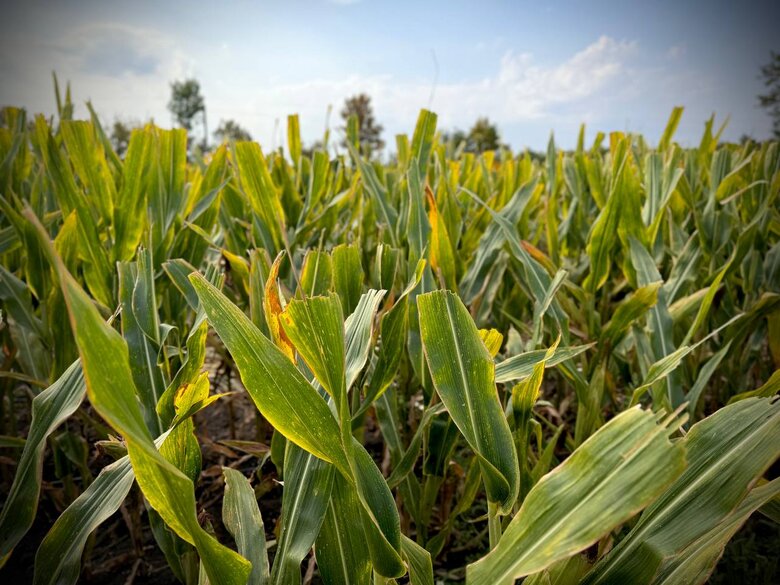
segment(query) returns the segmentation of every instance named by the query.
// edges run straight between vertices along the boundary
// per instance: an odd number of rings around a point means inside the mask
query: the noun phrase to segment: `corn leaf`
[[[327,511],[315,545],[317,563],[323,582],[327,585],[370,585],[372,571],[367,546],[361,530],[355,528],[360,525],[360,505],[355,492],[342,477],[337,475],[334,480]]]
[[[456,425],[479,458],[489,501],[497,504],[503,513],[508,513],[517,497],[519,486],[519,475],[517,457],[509,428],[498,399],[495,383],[494,364],[481,339],[478,331],[467,310],[458,297],[449,292],[437,291],[421,295],[417,300],[420,317],[420,327],[428,365],[437,391]]]
[[[32,403],[32,419],[14,479],[0,515],[0,559],[7,557],[33,524],[38,505],[38,499],[41,487],[43,458],[47,438],[61,424],[76,411],[83,400],[86,391],[81,365],[77,360],[54,383],[35,397]]]
[[[467,568],[467,583],[471,585],[512,583],[515,579],[541,570],[584,549],[653,501],[685,469],[685,448],[679,443],[672,445],[668,438],[670,431],[650,412],[634,408],[619,414],[583,443],[565,462],[541,479],[526,497],[520,510],[513,518],[495,549]]]
[[[148,159],[152,145],[152,132],[148,130],[136,130],[132,132],[123,166],[123,181],[122,186],[117,196],[117,203],[114,209],[114,258],[118,261],[129,260],[140,242],[146,217],[145,211],[146,199],[144,187],[145,183],[145,175],[144,171],[149,163]]]
[[[655,578],[652,583],[671,585],[682,583],[693,585],[701,585],[707,582],[729,541],[742,526],[753,512],[780,495],[780,477],[772,481],[754,488],[725,519],[691,544],[678,555],[664,562],[663,568]]]
[[[119,509],[133,485],[135,479],[129,457],[125,456],[103,469],[95,480],[57,519],[39,546],[35,559],[34,585],[71,585],[77,583],[81,570],[81,558],[88,539],[91,533]]]
[[[434,585],[432,562],[431,555],[426,549],[407,537],[403,535],[401,545],[401,553],[408,568],[410,585]]]
[[[302,301],[292,300],[282,315],[285,330],[316,377],[334,399],[341,424],[341,443],[350,466],[350,472],[344,476],[355,486],[358,499],[363,506],[361,517],[374,570],[387,577],[396,577],[403,574],[404,568],[398,553],[400,546],[400,520],[390,490],[375,463],[362,444],[353,438],[349,405],[346,398],[345,343],[340,301],[336,294],[326,297],[311,297]],[[351,326],[366,329],[373,319],[362,322],[357,318]],[[360,346],[353,336],[350,340],[352,346]]]
[[[321,459],[316,458],[293,443],[288,441],[285,455],[284,482],[281,531],[270,580],[274,585],[298,585],[301,581],[300,564],[315,542],[326,513],[333,483],[334,467]]]
[[[285,332],[311,371],[323,387],[334,400],[340,416],[344,413],[348,416],[346,391],[345,378],[345,350],[343,317],[341,303],[337,294],[332,293],[327,296],[310,297],[304,300],[292,299],[281,315],[281,322]],[[349,423],[341,417],[341,425]]]
[[[532,374],[535,365],[543,360],[547,368],[560,364],[579,355],[591,348],[596,344],[583,345],[567,347],[557,347],[549,359],[546,358],[547,350],[543,349],[527,352],[510,357],[496,364],[496,383],[502,383],[523,380]]]
[[[346,367],[345,372],[347,392],[352,387],[369,358],[373,334],[375,317],[380,303],[385,294],[383,290],[378,291],[373,289],[362,295],[354,311],[346,320],[344,324],[345,334]]]
[[[588,584],[626,582],[639,584],[652,582],[664,560],[680,554],[689,546],[725,520],[745,497],[753,483],[780,456],[780,400],[750,398],[725,407],[693,426],[684,440],[689,462],[687,469],[642,516],[629,535],[598,563],[583,582]]]
[[[191,481],[158,452],[144,423],[140,409],[135,399],[135,390],[129,365],[127,345],[118,333],[105,323],[95,307],[65,268],[54,252],[42,227],[38,224],[41,243],[46,246],[66,300],[73,330],[80,354],[90,402],[109,424],[124,436],[134,472],[144,494],[152,506],[179,536],[196,547],[211,578],[227,583],[244,583],[248,577],[250,567],[246,560],[220,544],[199,525],[196,515],[194,489]],[[37,220],[30,211],[26,216],[36,224]]]
[[[349,474],[345,455],[341,443],[338,424],[324,400],[295,367],[286,355],[261,333],[242,312],[202,276],[196,273],[189,277],[215,330],[230,351],[237,365],[244,385],[261,414],[288,439],[321,459],[334,464],[342,473]]]
[[[342,303],[343,313],[348,315],[353,312],[360,298],[363,281],[363,272],[361,264],[359,249],[354,245],[339,245],[334,248],[332,252],[333,278],[334,290],[338,293]]]

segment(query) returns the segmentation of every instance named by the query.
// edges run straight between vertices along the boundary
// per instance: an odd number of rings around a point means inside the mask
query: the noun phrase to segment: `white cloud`
[[[309,143],[323,135],[328,105],[334,106],[329,123],[333,130],[341,125],[339,110],[345,98],[363,91],[371,96],[376,116],[385,129],[385,141],[392,147],[395,133],[411,132],[420,108],[430,108],[439,115],[439,129],[468,128],[477,117],[486,115],[500,126],[506,140],[518,147],[528,144],[540,149],[552,128],[562,144],[573,143],[581,121],[604,130],[625,129],[655,133],[662,127],[673,105],[687,105],[681,133],[690,125],[690,135],[697,135],[704,119],[714,110],[724,115],[735,110],[734,101],[724,101],[713,80],[690,71],[672,71],[663,52],[649,61],[635,42],[603,36],[567,58],[552,63],[539,53],[505,52],[484,77],[440,83],[433,87],[431,78],[403,78],[388,74],[319,78],[296,83],[280,83],[255,71],[255,57],[233,48],[232,41],[192,49],[198,52],[189,54],[179,42],[153,29],[94,23],[64,36],[43,41],[10,35],[0,38],[0,52],[24,57],[0,60],[0,104],[22,105],[32,112],[54,113],[51,70],[58,72],[61,83],[70,79],[78,115],[87,115],[82,103],[90,98],[102,117],[109,122],[115,117],[139,120],[155,119],[162,127],[171,124],[167,108],[172,80],[194,75],[202,84],[212,130],[221,119],[235,119],[268,149],[283,140],[286,115],[300,113],[304,141]],[[685,47],[670,52],[679,56]],[[450,80],[453,72],[442,72]],[[741,123],[749,128],[750,120]]]
[[[109,120],[115,117],[144,120],[152,117],[165,126],[169,120],[164,110],[170,93],[169,84],[172,80],[194,74],[194,61],[181,50],[172,39],[153,29],[134,27],[111,23],[93,23],[71,31],[60,37],[44,40],[10,36],[0,41],[4,55],[8,47],[13,47],[14,53],[25,55],[18,60],[3,60],[0,64],[0,78],[14,80],[0,89],[0,103],[25,105],[31,112],[53,113],[54,105],[51,72],[57,73],[61,85],[70,82],[77,115],[85,115],[84,101],[91,100],[98,112]]]
[[[384,124],[388,138],[397,132],[409,132],[421,107],[431,108],[439,114],[441,127],[468,127],[476,117],[487,115],[501,125],[549,119],[551,127],[554,107],[582,104],[612,85],[619,85],[621,76],[627,72],[627,64],[637,50],[636,43],[615,40],[604,36],[561,63],[550,65],[538,64],[533,54],[508,52],[502,57],[494,74],[478,80],[436,85],[431,103],[431,82],[424,80],[400,80],[389,75],[353,76],[338,80],[322,79],[300,83],[279,85],[259,92],[248,109],[246,101],[237,109],[228,96],[218,96],[217,117],[233,117],[251,128],[260,139],[271,139],[275,119],[283,119],[289,113],[300,113],[306,140],[320,137],[327,105],[341,106],[345,97],[360,92],[368,93],[372,98],[377,118]],[[339,125],[338,112],[333,112],[332,125]]]

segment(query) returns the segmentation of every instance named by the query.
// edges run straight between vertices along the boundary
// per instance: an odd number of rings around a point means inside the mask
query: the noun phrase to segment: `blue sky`
[[[597,131],[625,130],[645,133],[651,142],[656,141],[673,106],[684,105],[686,110],[676,138],[683,144],[696,144],[706,119],[714,112],[720,121],[730,116],[725,138],[737,140],[743,133],[766,139],[772,126],[755,99],[762,89],[758,71],[772,50],[780,51],[780,2],[671,1],[437,2],[318,0],[280,2],[212,1],[118,2],[110,1],[4,2],[0,28],[0,104],[21,105],[35,112],[53,113],[54,103],[50,72],[56,70],[61,81],[70,80],[81,115],[84,101],[90,98],[104,120],[153,118],[163,127],[172,124],[166,108],[171,80],[193,75],[201,82],[212,130],[221,119],[234,118],[267,148],[282,143],[286,114],[299,112],[305,143],[321,137],[329,104],[334,107],[329,123],[334,129],[342,125],[338,113],[345,97],[362,91],[370,94],[388,144],[395,133],[412,131],[419,108],[426,107],[438,112],[440,129],[468,128],[479,115],[498,123],[503,140],[518,148],[543,149],[552,130],[561,146],[572,147],[581,121],[587,124],[589,138]]]

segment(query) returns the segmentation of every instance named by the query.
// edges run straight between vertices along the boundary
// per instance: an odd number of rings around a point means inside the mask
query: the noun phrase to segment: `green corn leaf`
[[[309,250],[306,254],[301,272],[300,289],[307,296],[325,295],[332,286],[333,280],[333,273],[332,260],[330,255],[324,252],[316,250]]]
[[[270,241],[264,243],[265,247],[274,255],[283,248],[284,214],[277,191],[270,174],[266,160],[259,145],[253,142],[240,142],[235,145],[235,157],[241,186],[248,199],[251,208],[268,232]]]
[[[651,412],[633,408],[618,415],[583,443],[565,462],[541,479],[526,497],[520,510],[513,518],[495,549],[467,569],[467,584],[472,585],[513,583],[514,579],[539,571],[586,548],[652,502],[685,469],[685,450],[681,443],[673,444],[667,439],[670,432]]]
[[[658,149],[660,151],[664,151],[668,149],[671,144],[672,138],[678,126],[684,110],[684,108],[680,106],[673,107],[673,109],[663,134],[659,142]]]
[[[503,235],[503,240],[508,244],[515,258],[519,263],[522,275],[523,284],[528,287],[534,299],[545,299],[550,291],[554,291],[553,280],[545,268],[527,250],[518,236],[517,230],[513,222],[508,220],[502,212],[495,212],[473,193],[467,189],[463,189],[473,200],[486,209],[498,226]],[[568,337],[567,329],[564,325],[567,318],[557,301],[553,299],[551,303],[552,314],[562,329],[564,339]],[[532,189],[529,198],[536,191]]]
[[[233,356],[245,387],[263,416],[288,439],[321,459],[334,464],[342,473],[349,475],[349,469],[341,443],[338,424],[324,400],[295,367],[284,353],[262,334],[241,311],[218,290],[199,274],[192,274],[190,279],[208,315],[212,325]]]
[[[408,216],[406,233],[410,252],[413,258],[421,258],[427,245],[431,227],[425,212],[424,202],[425,198],[424,181],[425,177],[420,171],[418,165],[413,163],[408,171]]]
[[[282,509],[283,516],[280,537],[271,575],[271,584],[297,585],[301,582],[300,564],[315,542],[326,513],[333,483],[334,473],[333,466],[311,455],[293,443],[287,442],[284,468],[285,476]]]
[[[30,294],[24,282],[3,266],[0,266],[0,298],[4,305],[4,309],[14,320],[19,325],[29,330],[41,339],[45,336],[43,325],[35,315]]]
[[[202,459],[200,446],[195,436],[195,428],[191,416],[223,396],[224,394],[209,396],[210,385],[207,372],[202,372],[196,379],[182,387],[175,397],[174,404],[176,415],[171,424],[172,428],[166,440],[159,449],[163,457],[177,468],[195,484],[202,470]]]
[[[587,278],[587,288],[593,295],[605,283],[608,277],[611,265],[611,253],[617,239],[619,226],[626,193],[625,181],[627,161],[630,154],[627,150],[627,140],[623,139],[614,155],[612,183],[608,199],[595,221],[588,239],[587,252],[590,259],[590,272]]]
[[[43,541],[36,556],[35,583],[56,584],[62,585],[75,583],[79,577],[81,556],[91,532],[111,516],[120,506],[126,497],[135,478],[129,459],[126,455],[115,463],[104,468],[89,488],[74,501],[57,520]],[[164,433],[155,440],[155,445],[165,454],[185,462],[182,467],[192,467],[193,454],[197,458],[197,468],[193,471],[198,474],[200,467],[200,449],[196,442],[192,449],[192,423],[188,419],[218,396],[199,401],[188,407],[183,402],[197,398],[192,392],[184,390],[177,403],[181,411],[177,420],[171,425],[172,417],[164,421],[167,426],[180,425]],[[178,568],[180,576],[180,560],[174,548],[175,536],[165,527],[160,518],[153,509],[149,509],[151,527],[156,535],[163,534],[175,557],[168,558],[168,550],[162,547],[175,573]],[[177,372],[177,379],[194,380],[202,363],[195,368],[196,358],[192,358]],[[181,458],[177,450],[182,448],[189,449],[190,453]],[[176,447],[167,442],[173,439],[171,433],[178,435]],[[206,325],[204,321],[202,328],[204,345]],[[174,409],[173,401],[170,408]]]
[[[429,426],[436,416],[441,413],[444,409],[442,404],[437,404],[426,409],[412,438],[408,446],[400,460],[395,465],[392,474],[388,477],[387,482],[390,487],[394,488],[407,478],[412,471],[419,456],[423,440]]]
[[[434,585],[433,569],[431,555],[426,549],[407,537],[403,535],[401,545],[401,553],[408,568],[410,585]]]
[[[365,488],[366,482],[376,482],[379,472],[372,461],[367,468],[366,453],[362,446],[355,447],[366,456],[359,456],[351,462],[353,475],[347,477],[347,487],[351,490],[350,501],[356,502],[362,509],[353,510],[354,517],[349,529],[353,532],[362,522],[376,555],[383,555],[393,561],[383,570],[401,574],[400,559],[383,531],[387,531],[391,539],[398,520],[389,490],[378,483]],[[285,485],[289,487],[290,494],[308,490],[309,496],[301,497],[290,496],[285,501],[295,502],[311,500],[309,508],[303,510],[313,518],[299,521],[294,519],[302,510],[301,506],[291,503],[282,507],[296,512],[283,512],[283,532],[289,521],[297,528],[316,520],[317,530],[322,520],[332,529],[332,524],[328,524],[327,498],[323,501],[320,475],[331,472],[332,468],[310,455],[302,459],[301,450],[291,444],[285,457],[285,469],[294,464],[294,477],[285,470]],[[366,361],[374,316],[383,291],[370,291],[362,296],[355,311],[344,323],[345,334],[346,374],[350,386]],[[318,534],[316,529],[297,529],[294,536],[288,537],[294,541],[296,554],[280,569],[279,578],[300,575],[299,564]],[[331,553],[335,554],[344,544],[329,542],[325,545],[325,536],[321,536],[318,546],[328,546]],[[367,488],[374,499],[368,500],[362,496]],[[378,525],[377,517],[388,519],[383,526]],[[334,481],[345,481],[340,475],[336,475]],[[289,540],[285,539],[282,544],[286,547]],[[354,473],[356,467],[360,473]],[[362,537],[363,531],[358,530]]]
[[[419,113],[412,140],[411,151],[411,161],[417,168],[417,172],[420,178],[424,180],[428,166],[428,162],[433,143],[437,122],[437,115],[425,109],[421,109]]]
[[[248,276],[249,312],[252,322],[266,334],[268,333],[267,325],[265,321],[264,311],[263,307],[265,291],[265,285],[268,279],[271,267],[271,261],[264,249],[255,249],[249,251],[249,271]]]
[[[523,582],[524,585],[571,585],[577,583],[587,572],[590,566],[586,558],[582,554],[578,554],[553,564],[553,565],[544,571],[529,576]]]
[[[342,417],[349,416],[345,380],[345,350],[342,308],[338,295],[332,293],[327,296],[309,297],[304,300],[292,299],[281,316],[281,322],[286,334],[323,388],[333,397],[342,426],[350,422]]]
[[[16,245],[23,245],[24,253],[23,263],[26,285],[31,293],[39,299],[43,299],[50,287],[49,270],[45,259],[45,255],[38,244],[35,229],[22,215],[17,209],[23,209],[23,205],[13,193],[8,193],[4,196],[0,196],[0,210],[11,225],[3,230],[8,238],[7,242],[14,250]],[[76,222],[75,211],[69,216],[70,222],[65,222],[60,229],[63,239],[67,238],[68,231],[72,233],[73,244],[69,246],[74,254],[77,246]],[[56,212],[41,215],[48,230],[53,231],[58,222],[61,211]],[[66,225],[71,229],[65,231]]]
[[[400,518],[391,492],[379,469],[363,445],[353,438],[349,460],[358,498],[362,505],[361,518],[366,540],[374,571],[383,576],[393,578],[402,576],[406,570],[399,553],[401,545]]]
[[[31,297],[25,283],[4,267],[0,265],[0,297],[12,339],[17,349],[16,359],[25,373],[36,380],[48,380],[50,360],[44,341],[46,337],[44,327],[39,318],[35,314]]]
[[[480,338],[479,333],[463,303],[451,292],[437,291],[419,296],[417,300],[420,319],[420,328],[428,365],[437,391],[456,425],[480,459],[489,502],[497,504],[502,513],[508,513],[517,497],[519,486],[519,473],[516,453],[509,428],[497,395],[493,361]]]
[[[90,534],[118,510],[127,496],[135,480],[129,457],[125,456],[103,469],[93,483],[58,517],[39,547],[35,559],[34,585],[72,585],[77,582],[81,571],[81,557]]]
[[[196,515],[193,483],[175,467],[165,460],[155,446],[144,423],[140,409],[135,399],[135,390],[129,365],[127,345],[119,334],[105,323],[93,304],[67,271],[53,250],[43,227],[37,223],[42,244],[47,248],[53,266],[58,276],[67,305],[75,338],[79,348],[89,398],[92,405],[111,426],[122,434],[126,442],[133,470],[144,494],[152,506],[181,538],[196,546],[208,572],[216,582],[217,576],[225,583],[245,583],[251,568],[247,562],[234,552],[221,545],[199,526]],[[26,212],[28,219],[37,224],[35,216],[30,212]]]
[[[780,392],[780,369],[777,369],[770,377],[767,381],[758,388],[754,390],[738,394],[730,398],[729,404],[748,398],[757,397],[762,397],[769,398],[776,395]]]
[[[451,290],[457,290],[456,275],[456,264],[451,237],[448,233],[446,223],[439,212],[436,201],[431,192],[427,191],[427,198],[429,206],[428,219],[431,230],[429,236],[429,257],[431,270],[436,274],[445,287]]]
[[[393,464],[397,465],[405,453],[404,446],[398,428],[398,418],[394,390],[390,388],[374,402],[377,420],[387,444]],[[405,480],[399,485],[399,493],[403,499],[404,505],[416,523],[420,523],[419,509],[420,491],[420,483],[413,474],[407,474]],[[388,480],[388,486],[394,487],[390,482],[392,475]],[[480,478],[477,472],[477,482]]]
[[[665,284],[656,294],[656,302],[649,308],[648,326],[654,361],[658,361],[672,354],[675,350],[673,335],[673,322],[668,307],[668,290]],[[661,276],[652,257],[643,244],[633,237],[629,237],[629,244],[630,256],[633,267],[636,272],[638,284],[642,287],[647,287],[661,280]],[[677,376],[667,376],[665,380],[667,400],[672,407],[678,406],[682,399],[682,394]]]
[[[529,343],[530,347],[535,347],[542,338],[544,321],[544,317],[549,309],[556,295],[564,283],[568,275],[567,271],[563,270],[558,270],[554,276],[543,298],[534,303],[534,309],[533,322],[534,332],[532,340]]]
[[[116,189],[108,165],[103,148],[103,144],[99,141],[95,129],[91,123],[83,121],[64,121],[60,126],[60,132],[69,154],[69,158],[81,183],[90,194],[90,200],[99,211],[104,222],[109,223],[114,213],[114,205],[117,198]]]
[[[186,343],[186,356],[180,368],[158,402],[156,408],[162,426],[169,426],[176,416],[175,402],[176,394],[182,387],[193,382],[203,366],[205,359],[208,326],[204,317],[194,324],[188,336]]]
[[[386,187],[382,183],[377,175],[376,171],[370,163],[364,160],[358,151],[355,145],[347,143],[351,155],[356,164],[362,178],[365,188],[379,209],[381,216],[387,227],[392,245],[397,247],[398,243],[396,231],[398,223],[398,212],[392,204]]]
[[[187,131],[182,128],[168,130],[154,129],[153,146],[150,154],[153,162],[148,176],[147,207],[151,245],[154,257],[161,259],[172,243],[176,234],[172,228],[177,220],[177,216],[184,213],[188,199],[185,192],[185,185],[187,157]]]
[[[197,270],[185,260],[180,258],[163,261],[162,267],[174,285],[183,295],[191,309],[197,310],[199,303],[197,294],[188,279],[189,274]]]
[[[319,381],[334,399],[341,423],[341,443],[344,447],[350,467],[350,474],[345,477],[353,482],[359,500],[363,507],[361,517],[374,569],[381,574],[390,577],[400,576],[404,571],[398,552],[400,545],[400,520],[390,491],[378,468],[362,445],[352,437],[349,406],[346,395],[345,346],[345,335],[341,312],[341,304],[337,295],[332,294],[327,297],[311,297],[302,301],[292,300],[282,315],[282,322],[289,337]],[[364,320],[357,318],[350,325],[350,329],[367,329],[373,319]],[[358,348],[361,344],[355,336],[350,338],[350,346]],[[289,479],[289,469],[284,476]],[[371,316],[374,311],[366,311]],[[356,312],[361,309],[360,303]]]
[[[460,286],[464,302],[469,303],[480,293],[486,277],[507,237],[505,226],[502,222],[497,221],[489,225],[480,239],[475,255],[461,281]],[[536,187],[535,183],[528,183],[519,189],[499,212],[495,213],[494,217],[498,216],[509,226],[516,225],[529,203]]]
[[[695,382],[686,396],[686,400],[688,403],[688,410],[690,418],[693,419],[702,393],[720,364],[731,348],[731,341],[729,341],[706,362],[702,365]]]
[[[610,321],[601,332],[601,339],[612,347],[617,344],[630,326],[639,319],[652,307],[656,304],[659,289],[663,283],[659,281],[641,287],[617,306]]]
[[[405,349],[405,342],[408,330],[408,310],[409,296],[421,281],[425,267],[425,261],[421,260],[418,264],[414,275],[391,309],[383,316],[380,327],[381,343],[380,352],[363,402],[355,415],[356,419],[370,407],[373,402],[387,389],[395,376]]]
[[[360,146],[360,139],[359,132],[360,124],[358,116],[355,114],[351,114],[347,121],[346,131],[348,142],[351,145],[356,149]]]
[[[566,347],[557,347],[552,355],[546,360],[547,349],[534,350],[513,356],[496,364],[496,383],[504,383],[514,381],[520,381],[530,376],[533,372],[535,365],[543,360],[547,368],[555,366],[575,357],[594,347],[595,343],[590,344]]]
[[[695,333],[700,328],[707,316],[712,305],[715,296],[725,275],[729,270],[736,255],[732,255],[729,260],[717,274],[710,286],[708,287],[707,292],[702,301],[696,316],[681,345],[686,345],[692,340]]]
[[[533,409],[538,399],[545,368],[545,363],[556,350],[559,339],[547,350],[544,359],[535,365],[532,375],[512,388],[511,396],[512,416],[514,423],[514,428],[517,439],[517,447],[520,471],[520,487],[519,499],[521,503],[529,491],[533,483],[528,463],[530,421]],[[580,413],[578,421],[583,417]]]
[[[156,411],[156,406],[164,391],[164,383],[161,370],[158,366],[159,338],[159,326],[154,287],[154,279],[149,251],[143,250],[139,252],[137,262],[121,262],[117,265],[119,280],[119,294],[122,311],[121,315],[122,333],[127,344],[130,355],[130,367],[147,426],[152,434],[157,435],[161,430]]]
[[[288,138],[288,148],[291,160],[295,166],[299,166],[302,153],[302,146],[300,132],[299,116],[296,114],[288,116],[287,132]]]
[[[265,530],[263,526],[263,520],[255,498],[255,492],[249,482],[240,471],[223,466],[222,473],[225,477],[225,496],[222,502],[222,520],[230,533],[235,538],[239,554],[252,563],[252,570],[247,585],[264,585],[269,582],[270,577],[268,573],[268,554],[265,549]]]
[[[594,568],[584,581],[588,585],[603,583],[651,583],[665,559],[681,554],[685,549],[724,521],[746,496],[751,486],[780,455],[780,400],[751,398],[725,407],[693,426],[684,441],[688,460],[688,468],[641,517],[630,533],[605,557]]]
[[[360,257],[360,251],[356,245],[339,245],[334,248],[332,252],[333,278],[334,290],[338,293],[342,303],[343,313],[348,315],[353,312],[360,298],[363,282],[363,272]]]
[[[134,130],[131,135],[130,141],[123,165],[123,181],[122,186],[117,196],[117,203],[114,210],[114,258],[118,261],[130,260],[141,239],[146,216],[144,212],[146,205],[144,171],[147,167],[153,142],[153,133],[149,130]]]
[[[43,457],[47,437],[61,424],[76,411],[83,400],[86,390],[80,362],[74,362],[57,381],[35,397],[32,404],[32,419],[14,479],[0,515],[0,559],[7,557],[33,524],[38,505],[42,476]]]
[[[79,254],[84,260],[84,274],[87,286],[96,299],[106,307],[113,306],[112,281],[112,272],[107,253],[100,240],[100,232],[91,206],[84,194],[77,186],[70,168],[64,154],[56,143],[44,119],[40,116],[36,121],[36,140],[43,156],[44,166],[50,181],[53,186],[63,210],[68,213],[75,211],[77,219],[76,223],[79,243]]]
[[[74,585],[78,580],[81,569],[81,558],[90,534],[118,510],[126,498],[135,480],[135,476],[128,455],[103,468],[95,480],[63,513],[55,522],[40,545],[35,558],[34,585]],[[162,448],[170,435],[169,430],[155,440],[155,446]]]
[[[345,374],[347,392],[353,386],[368,360],[372,342],[374,320],[380,303],[386,292],[373,289],[362,295],[354,311],[344,322],[346,354],[346,369]]]
[[[331,497],[324,520],[315,544],[316,558],[321,577],[326,585],[370,585],[372,571],[367,546],[361,530],[355,528],[361,524],[360,505],[355,492],[341,476],[337,475],[334,479]]]
[[[662,569],[652,582],[659,585],[675,585],[681,583],[693,585],[702,585],[708,581],[727,544],[754,511],[780,495],[780,477],[753,489],[725,519],[691,544],[678,555],[665,561]]]
[[[675,371],[680,365],[685,357],[692,353],[696,348],[725,329],[741,320],[745,314],[741,314],[734,317],[710,333],[705,337],[691,346],[683,345],[673,352],[650,365],[642,382],[633,392],[631,403],[632,405],[636,404],[644,393],[654,384],[665,378]]]

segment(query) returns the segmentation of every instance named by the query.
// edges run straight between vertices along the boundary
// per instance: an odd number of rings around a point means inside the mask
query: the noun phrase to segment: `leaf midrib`
[[[657,426],[652,432],[647,434],[643,441],[640,439],[639,444],[628,453],[626,458],[620,464],[607,474],[595,485],[590,490],[591,494],[598,490],[637,457],[640,453],[644,453],[645,449],[655,438],[663,430]],[[537,538],[535,542],[530,547],[526,548],[512,565],[509,570],[505,571],[497,581],[506,578],[512,574],[512,568],[522,563],[530,554],[541,546],[548,534],[557,531],[560,526],[588,501],[588,497],[580,500],[573,508],[541,536]]]
[[[722,462],[731,456],[734,452],[738,450],[755,435],[764,430],[765,423],[758,427],[749,431],[749,433],[740,441],[732,445],[715,464],[707,466],[709,467],[683,490],[673,497],[665,507],[645,524],[632,536],[632,545],[626,547],[605,564],[605,568],[600,572],[603,576],[615,562],[625,556],[626,552],[632,551],[637,545],[633,543],[638,543],[643,535],[667,516],[673,508],[675,503],[685,498],[689,493],[695,489],[712,475],[720,471]],[[780,412],[773,415],[771,419],[780,416]]]

